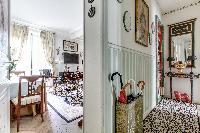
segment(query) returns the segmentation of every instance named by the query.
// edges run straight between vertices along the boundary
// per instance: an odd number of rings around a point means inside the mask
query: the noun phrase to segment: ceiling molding
[[[11,23],[17,23],[18,24],[27,26],[32,29],[40,31],[45,30],[51,31],[52,32],[56,32],[56,30],[49,27],[47,27],[43,25],[41,25],[35,24],[29,21],[25,20],[21,18],[16,17],[12,17],[11,19]]]
[[[166,15],[174,13],[178,11],[184,10],[184,9],[195,6],[200,5],[200,1],[196,1],[198,2],[195,2],[191,4],[185,6],[172,10],[168,12],[162,13],[163,16]]]

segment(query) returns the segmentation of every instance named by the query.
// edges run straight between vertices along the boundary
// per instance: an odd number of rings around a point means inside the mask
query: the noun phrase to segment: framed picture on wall
[[[76,52],[78,52],[78,43],[69,41],[63,40],[63,51]]]
[[[136,25],[135,32],[135,39],[136,43],[138,43],[147,47],[148,47],[148,43],[149,37],[148,39],[149,29],[149,8],[145,1],[143,0],[135,0],[135,7],[136,5],[135,10],[135,14],[136,12],[135,18],[136,16],[135,21],[135,27]]]

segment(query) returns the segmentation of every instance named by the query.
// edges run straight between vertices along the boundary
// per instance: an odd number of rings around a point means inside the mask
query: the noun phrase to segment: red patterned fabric
[[[177,91],[174,91],[174,93],[177,101],[178,100],[189,103],[191,103],[191,100],[190,100],[188,95],[185,93],[181,93]]]
[[[126,104],[127,102],[127,98],[125,89],[123,89],[120,91],[120,95],[118,99],[119,102],[124,103]]]

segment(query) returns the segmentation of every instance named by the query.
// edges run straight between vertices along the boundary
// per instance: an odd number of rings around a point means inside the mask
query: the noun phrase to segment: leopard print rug
[[[194,104],[185,103],[170,99],[163,98],[160,103],[151,111],[149,115],[145,118],[143,128],[144,126],[144,132],[147,133],[199,133],[199,120],[198,115],[197,106]]]

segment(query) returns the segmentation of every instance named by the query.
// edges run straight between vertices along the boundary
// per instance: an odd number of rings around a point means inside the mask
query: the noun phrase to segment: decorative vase
[[[175,67],[178,71],[178,73],[183,73],[183,69],[185,69],[187,65],[184,61],[184,64],[182,61],[178,61],[174,64],[175,66]]]

